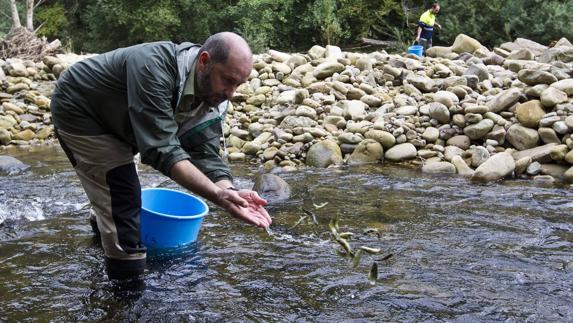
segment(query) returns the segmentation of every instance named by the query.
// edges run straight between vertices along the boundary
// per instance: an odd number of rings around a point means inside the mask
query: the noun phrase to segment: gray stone
[[[455,38],[454,43],[452,46],[452,51],[453,51],[457,53],[462,53],[466,52],[468,53],[472,53],[477,50],[482,48],[482,45],[476,40],[464,34],[460,34]]]
[[[551,86],[545,90],[541,93],[541,101],[542,105],[546,107],[551,108],[555,106],[560,103],[567,102],[567,93],[558,89],[554,87]]]
[[[321,168],[325,168],[331,165],[339,165],[343,162],[341,150],[337,143],[328,139],[315,144],[307,151],[306,160],[306,165],[313,167]]]
[[[536,130],[524,127],[518,124],[514,124],[508,129],[506,137],[507,141],[513,145],[516,149],[521,150],[525,150],[530,149],[536,147],[539,141],[539,135]]]
[[[470,168],[462,158],[461,156],[454,156],[451,161],[452,163],[456,168],[458,174],[465,177],[471,177],[474,175],[475,171]]]
[[[502,92],[496,96],[493,100],[486,103],[490,111],[496,113],[503,111],[518,102],[522,95],[521,90],[516,88],[512,88]]]
[[[285,200],[289,198],[291,194],[291,189],[289,185],[285,180],[278,176],[274,174],[262,174],[257,176],[252,190],[256,191],[260,196],[268,201],[278,201]]]
[[[418,107],[414,106],[402,106],[395,110],[394,112],[399,115],[415,115],[417,112],[418,114]]]
[[[444,124],[448,124],[450,121],[450,112],[448,108],[443,104],[438,102],[434,102],[430,104],[429,105],[429,113],[430,117],[437,120],[441,123]]]
[[[522,82],[528,85],[533,86],[539,84],[551,84],[557,82],[557,78],[552,74],[548,72],[540,70],[532,69],[524,69],[518,72],[518,79]]]
[[[565,181],[570,183],[573,182],[573,166],[572,166],[563,174],[563,178]]]
[[[483,137],[493,128],[494,124],[495,123],[491,120],[489,119],[485,119],[476,124],[470,125],[464,128],[463,130],[464,132],[470,139],[475,140],[479,139]]]
[[[385,159],[392,161],[400,161],[412,159],[417,156],[417,151],[415,146],[410,143],[403,143],[394,146],[385,152]]]
[[[313,73],[313,76],[320,80],[331,76],[335,73],[339,73],[343,71],[345,67],[344,66],[344,65],[339,63],[335,61],[327,61],[323,63],[322,63],[316,67]]]
[[[532,161],[531,157],[524,157],[516,161],[516,163],[515,174],[518,176],[524,173],[532,162]]]
[[[530,50],[525,48],[521,48],[511,52],[506,58],[508,59],[519,60],[533,60],[535,57],[534,53]]]
[[[533,176],[537,175],[541,173],[541,165],[539,162],[535,161],[536,162],[532,162],[527,168],[526,171],[528,175]]]
[[[422,139],[423,138],[428,142],[432,143],[436,141],[439,137],[439,130],[436,128],[432,127],[427,127],[422,135]]]
[[[543,143],[547,144],[551,143],[555,143],[557,144],[561,143],[561,141],[558,137],[555,131],[551,128],[546,127],[542,127],[538,129],[538,131],[539,135]]]
[[[288,116],[281,122],[280,127],[284,129],[292,129],[298,127],[314,127],[318,125],[319,124],[315,121],[307,117],[299,116]]]
[[[0,129],[0,145],[6,145],[11,141],[12,137],[10,132],[4,129]]]
[[[396,141],[396,138],[390,133],[386,131],[381,130],[371,129],[365,133],[365,138],[368,138],[373,139],[380,143],[383,147],[383,148],[387,150],[388,149],[395,145]]]
[[[437,102],[444,104],[448,108],[459,103],[459,99],[458,98],[454,93],[447,91],[439,91],[434,94],[434,101]]]
[[[406,81],[411,84],[419,90],[424,93],[430,92],[435,85],[435,82],[430,78],[424,75],[411,74],[406,77]]]
[[[426,173],[435,174],[455,174],[456,172],[456,167],[452,164],[448,162],[434,162],[432,163],[428,163],[423,165],[422,170],[422,172]]]
[[[456,146],[447,146],[445,147],[444,158],[448,161],[452,161],[455,156],[461,156],[464,152],[464,150]]]
[[[488,80],[490,76],[487,67],[483,64],[474,64],[470,66],[469,67],[464,74],[465,75],[473,75],[477,76],[480,82],[485,81],[483,80]]]
[[[541,164],[541,174],[545,175],[549,175],[555,178],[563,178],[565,172],[568,170],[569,166],[554,164]]]
[[[551,160],[550,155],[552,148],[557,144],[552,143],[526,150],[514,152],[512,155],[516,161],[525,157],[530,157],[533,161],[546,162],[550,162]]]
[[[486,160],[490,158],[490,154],[488,150],[484,147],[480,146],[478,146],[471,150],[472,155],[471,162],[471,166],[475,168],[479,166],[485,162]]]
[[[472,180],[480,181],[484,182],[495,181],[503,178],[509,175],[514,171],[515,167],[515,162],[513,158],[509,153],[505,152],[501,152],[496,154],[492,156],[486,161],[477,168],[474,175],[472,176]]]
[[[348,164],[354,165],[355,164],[373,163],[377,162],[381,160],[384,154],[383,148],[381,144],[376,141],[372,139],[366,139],[360,143],[352,153],[348,160]]]
[[[23,163],[17,159],[11,156],[4,155],[0,155],[0,174],[5,175],[12,175],[17,174],[29,168],[29,166]]]
[[[567,78],[569,79],[564,79],[551,84],[551,88],[552,87],[556,88],[564,92],[568,95],[573,95],[573,78]]]

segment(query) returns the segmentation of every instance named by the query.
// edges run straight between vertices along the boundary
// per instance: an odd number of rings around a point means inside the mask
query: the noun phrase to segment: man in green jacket
[[[133,158],[139,151],[143,163],[149,164],[187,189],[219,205],[233,216],[253,225],[267,228],[272,220],[264,208],[266,202],[253,191],[235,189],[229,169],[219,156],[219,144],[222,133],[221,123],[235,89],[247,80],[252,70],[252,53],[246,41],[236,34],[225,32],[210,36],[203,46],[185,43],[179,45],[169,42],[146,43],[105,53],[73,64],[58,80],[52,99],[51,107],[57,135],[82,184],[95,212],[97,225],[105,255],[106,271],[110,279],[123,279],[141,276],[145,268],[146,250],[140,240],[139,220],[141,205],[141,189]]]

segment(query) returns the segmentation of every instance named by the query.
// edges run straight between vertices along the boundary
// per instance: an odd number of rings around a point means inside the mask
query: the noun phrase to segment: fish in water
[[[372,248],[365,246],[361,246],[359,249],[363,250],[368,253],[371,254],[377,254],[381,252],[381,249],[379,248]]]
[[[277,201],[281,201],[289,199],[291,194],[291,190],[289,184],[280,177],[274,174],[261,174],[257,175],[254,185],[252,189],[258,193],[261,197],[268,200],[272,202]]]
[[[340,237],[344,239],[346,239],[350,238],[355,234],[351,232],[343,232],[339,234]]]
[[[336,235],[337,237],[339,228],[338,221],[338,214],[337,216],[331,219],[329,223],[329,228],[331,232],[335,237]]]
[[[359,264],[361,259],[362,253],[363,255],[363,250],[359,249],[355,254],[352,260],[352,268],[356,268]]]
[[[343,248],[350,256],[354,257],[355,254],[354,253],[349,243],[344,239],[339,237],[340,236],[335,236],[335,239]]]
[[[374,262],[371,267],[370,271],[369,272],[368,279],[371,285],[375,285],[378,278],[378,266],[376,262]]]
[[[315,214],[314,213],[303,208],[302,209],[305,214],[306,214],[311,217],[313,224],[318,225],[319,223],[317,219]]]

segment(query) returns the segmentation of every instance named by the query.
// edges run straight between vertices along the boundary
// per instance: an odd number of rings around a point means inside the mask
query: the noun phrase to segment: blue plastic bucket
[[[417,57],[422,57],[423,51],[423,46],[419,45],[413,45],[408,48],[408,54],[413,54],[419,56]]]
[[[196,241],[197,239],[203,218],[209,211],[207,204],[196,196],[186,193],[174,190],[163,188],[151,188],[142,190],[141,227],[141,239],[145,246],[149,248],[169,248],[182,246]]]

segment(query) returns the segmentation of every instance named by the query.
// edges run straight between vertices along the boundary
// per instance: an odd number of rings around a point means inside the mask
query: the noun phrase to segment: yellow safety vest
[[[435,23],[436,16],[435,15],[431,10],[428,10],[422,14],[419,20],[420,21],[424,23],[425,25],[429,26],[433,26]]]

